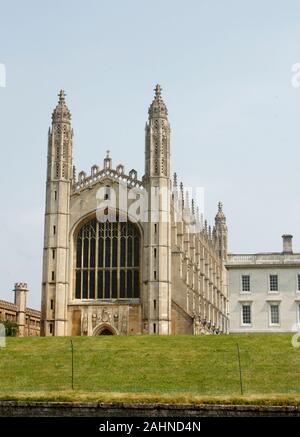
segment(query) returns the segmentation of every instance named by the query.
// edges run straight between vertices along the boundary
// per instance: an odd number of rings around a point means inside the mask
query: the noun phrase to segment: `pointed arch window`
[[[131,299],[140,297],[140,234],[138,228],[133,223],[127,222],[109,222],[101,223],[93,219],[81,227],[76,238],[75,299]]]

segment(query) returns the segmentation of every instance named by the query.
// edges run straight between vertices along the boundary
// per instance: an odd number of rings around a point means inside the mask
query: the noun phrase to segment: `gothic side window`
[[[129,222],[109,222],[101,223],[94,219],[80,227],[76,240],[75,295],[75,299],[122,299],[139,298],[140,294],[140,236],[138,228],[133,224]]]

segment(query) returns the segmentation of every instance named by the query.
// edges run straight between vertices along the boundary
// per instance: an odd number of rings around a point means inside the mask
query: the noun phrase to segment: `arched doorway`
[[[95,336],[104,335],[118,335],[118,333],[114,327],[107,323],[102,323],[96,327],[93,332],[94,337]]]
[[[114,335],[112,331],[110,329],[106,328],[105,328],[100,332],[99,331],[98,335]]]

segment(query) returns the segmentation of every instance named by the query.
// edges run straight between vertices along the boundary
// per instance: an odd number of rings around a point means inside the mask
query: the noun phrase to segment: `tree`
[[[1,323],[5,326],[5,330],[6,336],[9,336],[13,337],[17,336],[18,332],[18,326],[16,322],[15,321],[7,320],[3,320],[5,321],[0,321],[0,323]]]

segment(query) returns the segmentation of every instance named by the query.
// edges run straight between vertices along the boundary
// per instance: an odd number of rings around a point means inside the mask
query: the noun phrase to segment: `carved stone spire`
[[[149,119],[154,118],[163,118],[167,119],[168,113],[167,107],[162,99],[161,94],[162,89],[160,85],[158,83],[154,89],[155,93],[154,99],[150,106],[148,111],[149,117]]]
[[[173,177],[173,187],[176,188],[177,188],[177,174],[178,173],[174,172]]]
[[[185,197],[185,209],[188,211],[190,211],[190,205],[189,192],[190,191],[186,190]]]
[[[110,156],[110,152],[108,149],[106,152],[106,157],[104,159],[104,169],[111,169],[112,167],[112,158]]]
[[[52,114],[52,119],[53,123],[66,123],[70,124],[71,118],[71,114],[67,106],[65,101],[65,97],[66,95],[64,90],[61,90],[58,95],[59,98],[58,103]]]
[[[182,209],[184,208],[184,193],[183,184],[181,181],[180,186],[180,197]]]
[[[161,97],[161,89],[158,84],[155,89],[155,96],[148,110],[149,117],[148,122],[146,125],[146,137],[145,160],[145,177],[162,177],[170,179],[170,126],[167,117],[167,108]]]
[[[69,283],[67,262],[69,258],[69,234],[70,200],[71,185],[74,181],[73,158],[73,131],[71,125],[71,114],[65,102],[65,92],[60,90],[58,103],[52,114],[52,125],[48,135],[48,150],[45,221],[44,230],[44,236],[42,302],[41,335],[52,335],[61,336],[67,334],[67,300]]]
[[[226,217],[223,211],[223,206],[221,202],[219,202],[218,205],[218,211],[215,219],[217,223],[218,222],[226,223]]]
[[[149,333],[171,334],[171,304],[172,298],[171,291],[172,287],[171,262],[171,198],[170,194],[172,187],[170,164],[170,126],[167,117],[167,108],[161,97],[161,88],[158,84],[155,89],[155,95],[148,111],[149,116],[145,131],[145,171],[144,184],[149,196],[148,209],[148,227],[144,241],[147,261],[150,270],[145,278],[147,297],[148,302],[156,302],[156,310],[151,304],[149,307],[145,306],[145,311],[148,311]],[[162,194],[166,193],[164,201],[159,200]]]
[[[216,236],[219,255],[223,260],[226,260],[227,256],[228,235],[228,231],[226,221],[226,217],[223,211],[223,206],[221,202],[219,202],[218,205],[218,211],[215,218],[215,222]]]
[[[191,210],[193,217],[195,214],[195,203],[193,198],[192,197],[191,204]]]

